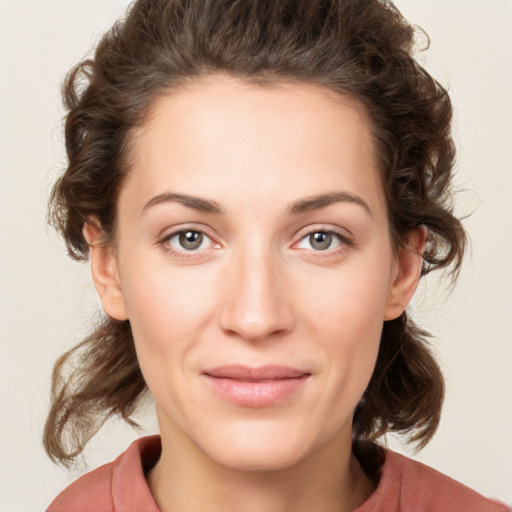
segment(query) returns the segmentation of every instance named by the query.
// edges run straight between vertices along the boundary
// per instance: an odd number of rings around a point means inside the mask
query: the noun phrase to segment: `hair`
[[[404,247],[411,232],[424,225],[428,234],[422,274],[448,267],[454,280],[458,274],[466,244],[466,232],[453,212],[451,186],[455,153],[450,131],[452,108],[448,93],[414,58],[416,32],[389,0],[139,0],[130,7],[124,20],[118,21],[101,39],[92,58],[83,61],[69,72],[62,89],[66,109],[65,136],[68,165],[52,190],[49,206],[49,221],[62,234],[72,259],[87,260],[89,248],[83,234],[84,224],[93,217],[100,222],[105,243],[112,243],[116,222],[116,201],[130,167],[129,151],[132,132],[146,122],[156,99],[189,82],[216,75],[227,75],[262,87],[287,82],[316,85],[359,102],[370,120],[388,211],[392,241],[397,249]],[[107,418],[118,415],[134,425],[133,414],[147,389],[137,361],[129,322],[104,318],[91,334],[57,361],[53,370],[51,406],[44,433],[44,446],[52,460],[69,466]],[[372,441],[389,432],[400,432],[420,448],[430,440],[438,427],[444,393],[444,379],[428,345],[428,334],[416,326],[404,312],[398,319],[384,322],[376,367],[363,398],[355,412],[353,422],[355,441]]]

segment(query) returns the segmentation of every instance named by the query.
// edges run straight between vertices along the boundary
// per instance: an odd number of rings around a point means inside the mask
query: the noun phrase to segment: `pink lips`
[[[310,374],[297,369],[279,366],[269,366],[254,368],[243,366],[230,365],[215,368],[205,371],[203,375],[213,390],[223,398],[237,405],[256,408],[269,406],[277,403],[298,391],[303,387]]]

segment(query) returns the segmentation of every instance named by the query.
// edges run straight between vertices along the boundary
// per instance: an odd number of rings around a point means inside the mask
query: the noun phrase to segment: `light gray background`
[[[43,510],[56,493],[79,474],[55,467],[46,457],[41,447],[41,434],[48,405],[50,373],[54,359],[82,335],[98,306],[90,283],[88,267],[67,261],[62,245],[45,227],[45,204],[50,185],[64,162],[59,87],[66,71],[86,54],[103,30],[124,11],[127,0],[0,0],[0,215],[1,425],[0,512],[27,512]],[[416,457],[485,494],[512,503],[512,398],[512,336],[511,331],[512,309],[512,157],[512,0],[399,0],[398,4],[407,18],[426,29],[432,40],[431,51],[420,59],[451,91],[456,109],[455,136],[459,147],[458,178],[460,214],[476,211],[466,224],[473,238],[473,249],[456,290],[446,299],[440,282],[432,279],[423,285],[413,305],[414,316],[436,335],[435,347],[447,376],[448,391],[442,424],[433,442]],[[90,467],[111,460],[139,434],[115,422],[94,439],[86,453]],[[147,432],[156,432],[156,424],[150,412],[142,415]],[[394,439],[390,445],[402,449]]]

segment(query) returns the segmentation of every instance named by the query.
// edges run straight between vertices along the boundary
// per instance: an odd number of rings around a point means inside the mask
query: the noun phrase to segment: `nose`
[[[270,251],[261,250],[257,251],[248,251],[244,254],[240,254],[227,266],[223,281],[223,288],[224,300],[221,307],[220,316],[220,326],[225,332],[251,341],[262,340],[291,331],[295,324],[295,317],[289,278],[285,275],[283,262],[272,256]]]

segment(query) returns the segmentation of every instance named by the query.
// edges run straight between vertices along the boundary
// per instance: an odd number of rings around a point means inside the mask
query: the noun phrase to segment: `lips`
[[[203,376],[210,387],[217,396],[234,404],[240,406],[257,408],[271,406],[283,401],[301,390],[304,386],[311,374],[299,369],[281,366],[267,366],[255,368],[239,365],[232,365],[213,368],[204,372]]]

